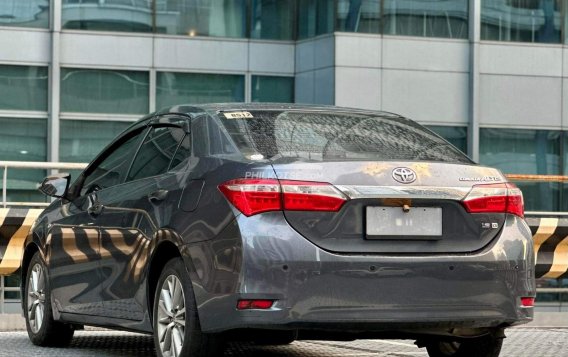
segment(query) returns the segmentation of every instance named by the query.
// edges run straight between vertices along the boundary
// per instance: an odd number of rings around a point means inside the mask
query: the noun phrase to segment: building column
[[[156,108],[156,104],[157,98],[156,99],[157,89],[157,72],[155,67],[152,67],[149,72],[149,112],[154,112],[159,109],[162,109],[160,108]]]
[[[252,75],[250,72],[250,68],[247,72],[245,76],[245,88],[244,99],[245,103],[250,103],[252,100]]]
[[[51,21],[50,25],[51,31],[51,58],[49,68],[48,95],[48,134],[47,157],[47,161],[52,162],[59,162],[60,123],[60,44],[61,26],[62,0],[51,0]]]
[[[475,0],[469,2],[469,39],[470,43],[469,70],[469,116],[468,139],[468,154],[474,161],[479,162],[479,123],[480,119],[479,110],[479,88],[480,76],[479,61],[480,41],[481,19],[481,1]]]

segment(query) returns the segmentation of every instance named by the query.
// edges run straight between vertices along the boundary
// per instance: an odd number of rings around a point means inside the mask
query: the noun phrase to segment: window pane
[[[294,77],[257,76],[252,76],[252,102],[269,102],[294,103]]]
[[[562,289],[564,290],[553,292],[541,292],[537,293],[537,297],[536,302],[537,306],[542,307],[546,307],[548,311],[560,311],[563,306],[566,307],[568,299],[568,279],[542,279],[536,279],[537,287],[537,292],[541,289]]]
[[[152,1],[144,0],[121,0],[89,1],[63,0],[62,11],[62,28],[67,29],[95,30],[112,31],[152,32]]]
[[[105,113],[130,114],[140,114],[148,112],[149,94],[149,77],[148,72],[99,70],[85,69],[70,69],[66,68],[61,70],[61,111],[68,112]]]
[[[47,119],[0,118],[0,156],[2,160],[11,161],[46,161],[47,157],[46,151],[47,133]],[[45,170],[33,169],[8,169],[7,196],[6,198],[8,202],[45,202],[46,196],[37,191],[36,186],[46,175]],[[0,189],[3,184],[0,180]]]
[[[384,33],[392,35],[403,35],[429,37],[458,38],[467,39],[469,34],[468,23],[468,0],[449,0],[415,1],[384,0]]]
[[[295,1],[285,0],[252,0],[251,23],[251,38],[262,39],[290,40],[294,40],[295,10]]]
[[[238,75],[206,74],[180,73],[158,73],[157,78],[157,107],[160,108],[177,104],[192,103],[192,104],[218,102],[244,102],[244,76]]]
[[[0,65],[0,94],[0,109],[11,110],[22,110],[47,111],[47,93],[48,71],[47,67],[14,66]]]
[[[0,156],[2,160],[11,161],[37,161],[41,162],[46,161],[47,119],[0,118]],[[46,175],[45,170],[33,169],[8,169],[7,194],[7,200],[13,202],[35,201],[40,202],[45,201],[45,196],[36,190],[36,186]],[[0,181],[0,188],[2,185],[2,181]]]
[[[156,18],[157,32],[161,33],[185,35],[188,36],[204,36],[233,37],[240,38],[245,37],[246,23],[246,0],[236,0],[226,1],[216,0],[212,1],[190,0],[166,0],[156,2],[157,11]]]
[[[7,299],[11,299],[18,300],[22,297],[20,297],[20,292],[18,291],[6,291],[4,295],[4,298]]]
[[[8,184],[7,198],[7,202],[33,202],[37,203],[42,202],[50,202],[50,198],[36,189],[37,185],[47,176],[47,172],[45,170],[33,169],[23,169],[19,170],[23,176],[23,174],[36,177],[38,179],[30,183],[32,183],[34,187],[32,188],[29,184],[27,189],[10,189],[10,181]],[[12,175],[9,173],[10,177]],[[0,188],[2,186],[0,183]]]
[[[217,115],[219,121],[246,158],[259,154],[268,159],[299,158],[317,161],[358,160],[383,160],[388,161],[415,160],[461,163],[472,163],[469,159],[458,150],[418,124],[405,118],[383,114],[363,114],[353,113],[285,111],[287,110],[263,110],[251,110],[252,118],[240,119],[228,119],[222,114]]]
[[[102,189],[122,183],[125,177],[134,153],[143,137],[146,132],[145,129],[124,142],[102,161],[86,179],[83,185],[82,195],[94,185],[98,186],[98,189]]]
[[[550,0],[482,0],[481,23],[481,40],[513,41],[549,43],[560,43],[561,22],[558,21],[561,17],[560,1]]]
[[[170,166],[170,169],[176,168],[179,165],[186,159],[190,157],[191,153],[191,135],[186,135],[175,153]]]
[[[179,144],[185,137],[185,133],[181,128],[165,127],[153,129],[150,133],[141,147],[132,165],[127,181],[141,179],[147,177],[155,176],[166,172]]]
[[[460,150],[465,153],[467,152],[467,127],[443,126],[426,126],[431,130],[441,136]]]
[[[337,7],[336,30],[339,31],[353,32],[370,33],[381,33],[381,4],[380,0],[338,0]]]
[[[31,27],[36,28],[49,28],[49,19],[50,15],[49,11],[50,7],[50,0],[2,0],[0,3],[0,25],[5,26]]]
[[[556,131],[542,130],[500,129],[481,128],[480,133],[480,160],[482,164],[498,168],[504,173],[555,175],[560,174],[560,132]],[[556,211],[559,207],[559,183],[516,182],[523,192],[525,203],[525,210],[530,211]]]
[[[298,7],[298,37],[301,39],[317,36],[323,34],[334,32],[334,18],[335,0],[299,0]]]
[[[562,144],[563,153],[562,151],[563,165],[563,175],[568,176],[568,132],[564,131],[562,135],[563,145]],[[561,196],[560,201],[561,199],[560,211],[564,212],[568,212],[568,183],[562,183]],[[567,284],[568,289],[568,280],[566,280]]]
[[[5,276],[5,287],[19,287],[20,285],[21,279],[19,274],[13,274],[11,275]]]
[[[65,162],[74,162],[87,163],[93,160],[95,156],[119,134],[131,124],[127,122],[103,121],[68,120],[61,120],[60,129],[60,161]]]

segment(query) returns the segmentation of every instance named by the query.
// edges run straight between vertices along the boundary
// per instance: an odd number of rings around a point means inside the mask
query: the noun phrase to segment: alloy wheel
[[[159,343],[161,352],[164,357],[179,357],[184,344],[186,316],[185,309],[185,297],[181,281],[174,275],[170,275],[164,280],[161,289],[157,314],[158,319],[157,330],[159,338]]]
[[[43,325],[45,306],[45,287],[46,285],[44,268],[39,264],[35,264],[33,267],[29,278],[28,285],[27,310],[29,323],[32,331],[37,334]]]

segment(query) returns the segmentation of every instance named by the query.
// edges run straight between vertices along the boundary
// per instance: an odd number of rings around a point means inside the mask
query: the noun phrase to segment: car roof
[[[401,117],[401,116],[390,112],[352,108],[328,105],[310,104],[267,103],[210,103],[208,104],[182,104],[164,108],[155,113],[158,115],[177,113],[182,113],[187,114],[209,112],[221,112],[250,111],[293,110],[308,112],[312,111],[315,112],[348,112],[352,113],[391,117]]]

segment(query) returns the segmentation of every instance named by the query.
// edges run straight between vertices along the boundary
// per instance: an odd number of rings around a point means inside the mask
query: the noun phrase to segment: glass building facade
[[[147,72],[85,69],[79,69],[61,68],[61,112],[103,113],[130,114],[144,114],[148,112],[149,90],[149,78]]]
[[[157,89],[156,96],[157,108],[161,108],[185,102],[189,103],[226,102],[243,102],[245,98],[244,95],[244,76],[240,75],[209,74],[197,73],[177,73],[159,72],[157,76]]]
[[[368,95],[375,108],[391,110],[387,103],[389,87],[401,82],[403,88],[396,96],[411,95],[412,83],[406,84],[404,74],[428,73],[465,76],[464,86],[470,87],[469,62],[457,69],[448,63],[470,60],[469,52],[446,58],[452,45],[467,49],[473,28],[479,33],[482,46],[490,45],[506,52],[510,47],[519,63],[526,58],[516,57],[519,50],[528,58],[544,50],[553,57],[567,49],[568,0],[480,0],[480,14],[472,15],[471,0],[118,0],[61,0],[60,16],[54,16],[51,0],[0,0],[0,34],[5,40],[34,38],[38,48],[21,51],[13,47],[0,54],[0,160],[88,162],[115,136],[144,113],[180,103],[231,102],[305,102],[344,105],[336,93],[338,76],[318,82],[327,73],[345,70],[381,71],[380,76],[362,75],[353,89],[353,97]],[[539,76],[546,78],[560,91],[562,118],[551,124],[540,124],[538,118],[522,122],[514,114],[501,121],[484,118],[476,126],[452,112],[453,117],[438,120],[435,105],[423,105],[417,118],[458,148],[476,157],[481,164],[497,167],[507,174],[568,175],[568,102],[566,98],[568,68],[561,69],[558,75],[546,72],[548,64],[521,63],[526,75],[513,74],[516,61],[498,67],[499,55],[484,59],[483,76],[502,77],[504,82],[518,77],[529,82]],[[527,211],[568,211],[568,194],[565,182],[518,182],[524,193]],[[16,170],[8,175],[8,201],[41,201],[46,199],[34,189],[46,172],[42,170]],[[338,47],[326,52],[314,45],[311,55],[306,55],[302,46],[311,41],[333,37],[332,33],[349,36],[356,42],[383,41],[378,48],[365,45],[348,53],[349,57],[361,59],[360,63],[339,64]],[[392,54],[385,43],[401,45],[400,38],[421,45],[416,58],[417,65],[387,61]],[[90,53],[88,60],[76,54],[67,42],[77,44],[98,36],[105,41],[123,40],[106,53]],[[153,43],[150,55],[136,48],[136,62],[119,48],[132,41]],[[53,63],[47,37],[59,35],[59,27],[63,38],[60,63]],[[4,301],[19,298],[15,280],[7,279],[0,288]],[[568,292],[540,294],[542,301],[566,304]],[[541,280],[541,287],[568,289],[566,280]],[[382,82],[372,94],[364,85],[372,79]],[[435,48],[439,56],[422,56],[429,46]],[[454,102],[460,95],[451,93],[442,103]],[[331,100],[322,100],[318,94],[329,89]],[[543,75],[530,73],[531,66],[542,67]],[[193,40],[185,53],[177,44]],[[526,88],[542,88],[542,82],[531,82]],[[469,95],[464,112],[470,110],[474,101]],[[368,59],[375,55],[382,61],[379,66]],[[513,94],[507,94],[512,106],[518,104]],[[282,61],[279,50],[291,54]],[[305,86],[306,78],[313,79],[313,86]],[[34,57],[25,52],[41,52]],[[553,63],[567,61],[555,58]],[[426,89],[420,95],[429,96]]]
[[[9,26],[35,28],[49,28],[50,10],[50,0],[28,0],[24,1],[20,0],[2,0],[0,3],[0,26]]]
[[[154,33],[171,35],[288,40],[304,39],[337,31],[379,34],[468,39],[469,0],[238,0],[230,1],[170,0],[62,0],[62,28],[69,30]],[[566,11],[567,3],[563,0],[481,0],[481,40],[545,43],[559,43],[567,41],[565,34],[568,15]],[[50,0],[1,0],[0,5],[0,26],[39,28],[49,28]]]
[[[503,172],[513,174],[556,175],[562,174],[561,157],[562,135],[560,131],[542,130],[482,128],[480,132],[480,163],[498,168]],[[561,190],[560,183],[554,182],[516,182],[523,192],[526,209],[530,211],[559,211]]]
[[[506,41],[534,42],[541,43],[560,43],[562,36],[562,12],[567,3],[562,0],[481,0],[482,4],[481,37],[483,40]]]

